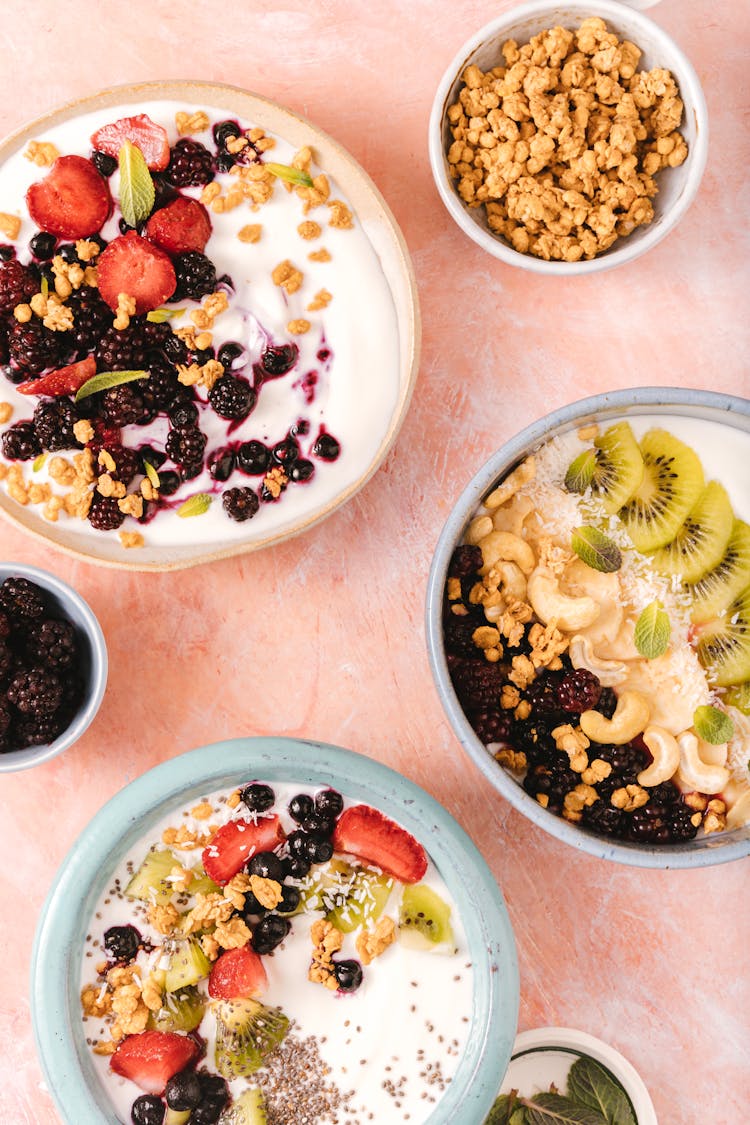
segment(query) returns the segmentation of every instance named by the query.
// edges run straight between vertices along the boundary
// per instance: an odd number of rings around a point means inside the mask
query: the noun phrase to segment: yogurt
[[[262,384],[255,409],[242,423],[230,425],[207,407],[201,409],[199,424],[208,437],[203,473],[185,482],[147,524],[140,526],[128,516],[122,530],[140,531],[149,547],[260,539],[283,534],[303,522],[317,518],[361,480],[375,462],[399,398],[399,329],[391,291],[365,226],[354,213],[350,230],[329,224],[330,209],[324,204],[304,215],[302,201],[279,180],[269,201],[252,209],[248,202],[219,214],[209,209],[213,230],[205,251],[216,266],[217,277],[230,277],[229,308],[217,318],[212,328],[214,352],[229,340],[245,347],[242,371],[252,380],[252,368],[268,345],[296,344],[300,353],[292,371]],[[221,486],[207,472],[208,455],[225,446],[257,439],[270,447],[283,440],[294,427],[302,457],[311,459],[316,469],[311,479],[287,487],[276,502],[263,503],[253,519],[238,524],[222,511],[221,494],[227,487],[258,487],[259,479],[237,471]],[[176,140],[175,114],[205,111],[211,124],[228,119],[227,111],[163,100],[90,112],[46,131],[37,139],[54,144],[61,154],[90,155],[90,135],[101,126],[139,111],[165,128],[173,145]],[[26,189],[46,173],[18,152],[6,161],[0,174],[0,211],[22,218],[16,245],[20,261],[28,260],[28,241],[37,231],[23,204]],[[148,425],[124,427],[121,437],[125,446],[151,444],[162,450],[168,429],[165,415]],[[20,395],[10,381],[0,379],[0,400],[10,405],[13,423],[30,418],[37,399]],[[60,513],[69,545],[83,549],[89,536],[117,538],[117,532],[95,531],[86,521]],[[304,276],[300,289],[290,295],[273,280],[273,270],[288,259]],[[198,492],[212,497],[211,507],[197,518],[179,518],[177,508]],[[333,434],[341,448],[335,462],[317,458],[312,451],[319,434]],[[264,159],[290,166],[296,150],[281,136],[273,136],[274,145]],[[190,325],[190,315],[201,303],[187,300],[165,306],[185,310],[169,322],[174,329]],[[46,464],[32,471],[31,462],[20,463],[26,484],[50,484]],[[321,235],[308,241],[297,230],[306,219],[321,225]],[[109,241],[118,235],[119,207],[100,233]],[[237,236],[248,224],[261,227],[259,242],[247,243]],[[340,200],[353,212],[343,190],[331,179],[329,201]],[[238,181],[228,173],[217,173],[215,183],[225,192]],[[41,508],[29,505],[27,513],[43,532],[46,524]],[[306,319],[311,328],[302,334],[290,334],[289,324]],[[114,201],[119,198],[119,171],[108,180]],[[322,290],[331,295],[328,305],[309,310]],[[210,130],[193,135],[214,151]],[[203,187],[180,188],[181,194],[199,199]],[[198,400],[205,402],[205,388],[198,388]],[[326,172],[313,163],[310,173]]]
[[[292,918],[291,932],[264,961],[269,987],[259,998],[268,1007],[278,1006],[292,1022],[286,1038],[255,1075],[229,1082],[233,1098],[248,1086],[259,1085],[265,1092],[270,1122],[287,1121],[283,1108],[293,1096],[299,1120],[327,1122],[344,1119],[352,1124],[373,1121],[427,1121],[450,1082],[466,1046],[472,1008],[472,972],[464,930],[451,894],[431,860],[423,880],[451,907],[450,920],[454,941],[440,952],[414,948],[397,940],[363,968],[362,985],[352,994],[330,990],[308,979],[312,950],[310,924],[324,915],[310,906]],[[139,951],[137,959],[139,978],[144,980],[161,959],[164,936],[149,923],[147,904],[127,898],[122,891],[152,845],[162,847],[162,833],[176,827],[199,836],[236,818],[253,819],[245,806],[229,807],[226,792],[213,792],[203,799],[212,807],[210,820],[192,815],[195,803],[164,818],[123,857],[95,908],[81,963],[81,987],[103,988],[103,935],[110,927],[133,924],[141,934],[147,952]],[[129,1123],[132,1102],[143,1091],[111,1071],[108,1056],[93,1054],[97,1076],[120,1121]],[[311,788],[275,783],[276,802],[271,812],[278,813],[287,834],[298,827],[285,810],[295,794],[316,792]],[[206,1043],[206,1057],[198,1064],[214,1071],[215,1022],[208,1009],[197,1031]],[[107,1023],[90,1015],[84,1017],[85,1038],[91,1046],[110,1037]],[[314,1112],[316,1082],[322,1067],[327,1067],[328,1109]],[[398,918],[403,886],[395,880],[381,917]],[[173,842],[169,847],[187,868],[200,862],[200,850],[182,850]],[[338,957],[358,959],[356,931],[346,935]],[[314,864],[308,877],[294,882],[304,890],[321,868]],[[174,894],[184,912],[192,901]],[[205,991],[206,980],[197,986]]]

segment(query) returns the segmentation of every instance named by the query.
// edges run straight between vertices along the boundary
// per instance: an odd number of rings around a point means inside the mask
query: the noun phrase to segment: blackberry
[[[559,705],[565,712],[577,714],[596,707],[603,689],[597,676],[585,668],[567,671],[560,681],[558,689],[558,697]]]
[[[516,751],[523,751],[526,755],[529,765],[553,765],[561,761],[567,761],[567,755],[563,756],[557,747],[551,732],[558,724],[559,716],[531,716],[525,720],[512,720],[509,742]]]
[[[114,926],[105,931],[103,941],[105,950],[110,960],[127,963],[131,962],[136,956],[141,944],[141,936],[138,930],[130,924],[121,926]]]
[[[446,650],[450,653],[469,659],[476,658],[479,654],[479,650],[473,639],[473,635],[477,628],[486,623],[483,612],[473,606],[468,614],[457,614],[450,612],[446,615],[444,627],[444,642]]]
[[[349,959],[334,962],[334,971],[339,990],[345,993],[350,993],[356,991],[361,985],[363,977],[363,972],[361,964],[357,961],[353,959]]]
[[[638,773],[648,765],[649,757],[647,752],[631,744],[627,744],[619,746],[602,746],[592,742],[595,751],[590,752],[589,756],[599,758],[611,764],[612,772],[607,780],[615,779],[620,785],[627,784],[634,784]]]
[[[160,1097],[149,1094],[143,1094],[136,1098],[131,1107],[131,1118],[133,1125],[163,1125],[166,1108]]]
[[[338,457],[340,453],[340,444],[337,439],[330,434],[326,433],[321,433],[318,437],[313,445],[312,450],[313,455],[325,461],[335,461]]]
[[[590,806],[585,806],[582,812],[582,825],[599,835],[616,838],[622,838],[627,830],[627,815],[604,800],[597,800]]]
[[[475,577],[483,565],[483,558],[480,546],[460,545],[453,552],[448,567],[447,573],[449,577],[465,578],[470,576]]]
[[[506,742],[510,735],[512,723],[510,713],[498,708],[488,707],[480,710],[470,716],[470,722],[478,738],[484,743]]]
[[[272,377],[277,377],[287,373],[297,362],[299,351],[297,344],[291,343],[282,345],[270,346],[262,353],[260,362],[264,373]]]
[[[101,335],[94,352],[98,368],[108,371],[144,369],[146,349],[142,335],[138,327],[132,324],[128,329],[118,330],[110,326]]]
[[[208,397],[210,403],[215,413],[221,417],[230,420],[241,420],[248,416],[255,406],[257,399],[256,392],[247,380],[230,374],[226,374],[219,378],[210,391]]]
[[[15,656],[13,651],[5,641],[0,641],[0,681],[8,675],[15,663]],[[2,733],[2,713],[0,710],[0,733]],[[2,706],[2,700],[0,700],[0,709]]]
[[[533,766],[527,773],[523,782],[523,789],[532,796],[542,795],[548,797],[547,809],[558,814],[562,812],[565,795],[576,787],[580,780],[579,776],[567,766],[560,763],[549,766],[541,765]]]
[[[242,522],[252,518],[257,513],[259,506],[259,499],[256,493],[250,488],[245,486],[227,490],[223,493],[222,502],[224,510],[229,517],[235,521]]]
[[[250,811],[259,813],[264,812],[272,808],[275,802],[275,794],[273,789],[269,785],[259,782],[255,782],[243,787],[240,791],[240,798]]]
[[[263,443],[257,440],[250,440],[240,445],[238,452],[238,463],[241,470],[248,475],[261,476],[267,471],[270,461],[270,451]]]
[[[665,817],[670,833],[670,842],[680,842],[689,840],[694,838],[700,825],[692,825],[691,818],[694,812],[681,803],[669,810]]]
[[[45,614],[46,609],[43,591],[36,584],[25,578],[10,576],[0,585],[0,605],[11,618],[21,619],[25,622],[32,621],[40,618]]]
[[[11,680],[7,692],[7,699],[21,712],[36,718],[52,714],[60,705],[62,698],[62,686],[57,675],[39,666],[35,666],[28,670],[19,671]]]
[[[116,158],[106,153],[96,150],[92,150],[90,157],[91,161],[99,173],[105,178],[110,178],[118,166],[118,162]]]
[[[207,440],[206,436],[197,426],[187,426],[178,428],[173,428],[168,435],[165,446],[165,451],[168,457],[178,465],[191,466],[201,463]]]
[[[2,434],[1,442],[3,455],[9,460],[29,461],[36,458],[43,450],[33,423],[28,421],[15,423]]]
[[[25,647],[27,652],[33,660],[55,671],[70,668],[76,659],[78,651],[75,627],[70,621],[44,618],[32,623],[26,634]]]
[[[102,393],[100,404],[100,410],[106,422],[115,427],[121,428],[138,422],[143,418],[145,405],[141,390],[134,384],[128,383],[112,387]]]
[[[596,709],[607,718],[611,719],[614,714],[617,704],[617,698],[615,693],[612,688],[608,687],[602,688]]]
[[[69,331],[68,336],[78,358],[84,358],[96,349],[105,332],[116,332],[112,327],[112,313],[109,307],[100,297],[97,289],[85,286],[72,294],[67,303],[74,316],[73,328]],[[105,370],[114,370],[118,368],[106,367]]]
[[[560,689],[563,677],[557,672],[548,672],[537,677],[526,690],[525,697],[531,705],[533,714],[558,714],[562,709],[560,697]]]
[[[26,303],[38,290],[39,286],[35,275],[17,260],[14,258],[0,262],[0,312],[11,313],[17,304]]]
[[[289,920],[278,915],[268,914],[259,921],[252,931],[251,946],[254,951],[262,955],[270,953],[284,940],[291,928]]]
[[[498,703],[503,685],[507,682],[507,666],[500,662],[490,663],[481,657],[473,660],[461,660],[452,672],[452,681],[460,702],[465,710],[471,712],[486,706]]]
[[[6,700],[0,700],[0,737],[4,736],[11,722],[11,715]]]
[[[650,790],[649,806],[658,808],[665,811],[679,801],[680,797],[680,791],[670,780],[657,786]]]
[[[22,749],[27,747],[50,744],[64,731],[69,724],[69,717],[63,716],[59,711],[46,715],[20,715],[12,728],[12,740],[17,748]]]
[[[174,302],[188,298],[196,300],[200,300],[203,296],[213,293],[217,284],[216,272],[213,262],[205,255],[197,251],[188,251],[176,256],[173,262],[177,282],[175,291],[169,301]]]
[[[671,834],[669,827],[660,809],[651,807],[649,803],[642,807],[633,811],[629,816],[627,828],[627,835],[629,839],[643,843],[662,844],[670,842]]]
[[[56,333],[44,327],[40,321],[33,320],[23,324],[15,320],[10,325],[8,336],[8,352],[10,361],[19,370],[29,375],[40,375],[46,368],[59,366],[63,357],[64,341],[59,338],[65,333]]]
[[[150,403],[156,411],[168,411],[180,397],[185,388],[179,383],[175,367],[167,358],[155,356],[149,359],[150,376],[148,381],[144,381],[142,393],[146,404]]]
[[[119,510],[117,498],[111,497],[105,497],[96,492],[88,514],[89,521],[95,529],[103,531],[115,530],[120,527],[125,517],[124,513]]]
[[[76,411],[72,403],[64,398],[57,398],[50,401],[40,401],[34,410],[33,421],[35,429],[43,450],[50,451],[79,448],[81,444],[74,435],[73,428],[78,419]]]
[[[306,459],[299,458],[287,470],[290,481],[297,483],[303,483],[311,479],[314,474],[315,470],[313,463]]]
[[[235,456],[232,448],[224,448],[215,451],[209,455],[207,462],[210,476],[215,480],[221,483],[225,482],[230,478],[235,466]]]
[[[40,232],[31,238],[29,245],[29,249],[34,258],[40,261],[48,261],[54,254],[57,240],[54,235],[44,232]]]
[[[215,173],[213,165],[213,157],[210,151],[201,143],[187,138],[183,138],[175,144],[171,151],[169,164],[164,174],[166,180],[172,185],[178,187],[207,184],[214,179]]]
[[[107,470],[113,478],[128,486],[141,470],[141,458],[138,451],[132,448],[111,444],[106,447],[106,451],[115,463],[115,470]]]

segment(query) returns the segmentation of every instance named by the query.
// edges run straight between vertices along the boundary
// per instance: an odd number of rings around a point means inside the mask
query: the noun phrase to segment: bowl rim
[[[152,825],[170,810],[199,795],[255,777],[306,784],[338,785],[351,799],[364,799],[385,810],[422,841],[458,904],[474,966],[472,1018],[465,1054],[440,1106],[428,1119],[430,1125],[447,1125],[458,1106],[471,1108],[472,1119],[481,1120],[494,1100],[508,1062],[516,1032],[519,1001],[519,977],[515,943],[507,911],[497,883],[475,845],[450,814],[424,790],[389,767],[350,750],[317,741],[280,737],[236,738],[200,747],[157,765],[119,791],[98,812],[74,842],[53,881],[38,922],[31,958],[30,999],[35,1040],[45,1079],[64,1121],[71,1125],[99,1122],[115,1125],[117,1118],[96,1099],[83,1074],[86,1055],[78,997],[82,943],[95,901],[125,850],[142,836],[144,819]]]
[[[495,790],[530,821],[556,839],[594,857],[643,868],[672,869],[699,868],[750,856],[750,827],[712,836],[699,848],[689,842],[668,847],[624,842],[614,843],[588,833],[543,809],[491,756],[470,727],[454,691],[448,671],[442,639],[442,601],[449,558],[471,516],[493,484],[527,454],[550,437],[591,421],[628,414],[680,413],[699,418],[708,408],[717,422],[733,414],[748,420],[741,428],[750,432],[750,399],[697,389],[663,386],[648,386],[603,393],[574,401],[536,420],[508,440],[484,463],[461,492],[439,534],[428,577],[425,610],[425,627],[429,664],[440,701],[461,747]]]
[[[0,754],[0,773],[16,772],[48,762],[75,743],[91,725],[101,705],[106,687],[108,672],[108,652],[103,632],[97,617],[85,599],[70,585],[52,573],[29,564],[3,561],[0,565],[0,582],[13,573],[33,581],[56,598],[63,612],[71,602],[78,614],[75,624],[85,633],[91,649],[91,672],[86,688],[86,702],[60,736],[48,745],[28,747]]]
[[[227,541],[218,549],[208,543],[186,555],[180,543],[153,549],[158,555],[157,561],[142,561],[142,551],[121,548],[114,557],[101,557],[96,551],[96,541],[77,544],[55,538],[55,525],[28,519],[24,509],[0,492],[0,516],[40,543],[97,566],[146,573],[184,569],[225,558],[239,556],[282,543],[318,525],[352,499],[376,473],[394,445],[408,413],[419,371],[421,348],[421,316],[415,270],[404,234],[379,188],[357,159],[338,141],[306,117],[269,98],[229,83],[182,78],[125,83],[105,88],[60,104],[0,138],[0,164],[19,150],[29,139],[80,114],[115,105],[136,104],[144,100],[187,101],[197,105],[231,108],[237,115],[254,117],[270,131],[303,130],[358,213],[365,204],[368,208],[367,227],[376,223],[388,241],[391,272],[399,281],[394,288],[385,269],[386,283],[393,302],[398,328],[398,388],[394,404],[377,449],[365,469],[329,502],[296,520],[293,526],[270,532],[253,541]],[[382,264],[383,257],[365,229],[369,241]]]
[[[461,230],[485,251],[507,264],[550,276],[585,276],[611,269],[635,260],[654,247],[674,229],[694,201],[701,184],[707,161],[709,137],[709,123],[706,99],[695,68],[676,40],[639,9],[630,7],[616,0],[576,0],[569,6],[554,0],[529,0],[509,9],[477,30],[457,51],[440,79],[430,113],[428,128],[428,152],[433,179],[441,199],[451,217]],[[501,237],[492,235],[471,218],[465,205],[458,195],[447,171],[443,138],[443,123],[450,91],[471,55],[488,39],[516,20],[543,16],[553,11],[579,6],[591,8],[591,17],[596,15],[613,22],[625,15],[679,61],[680,77],[680,94],[688,112],[692,111],[696,126],[696,138],[689,153],[688,186],[670,212],[658,225],[649,224],[634,244],[629,238],[620,239],[620,244],[590,260],[572,263],[548,261],[515,250]]]

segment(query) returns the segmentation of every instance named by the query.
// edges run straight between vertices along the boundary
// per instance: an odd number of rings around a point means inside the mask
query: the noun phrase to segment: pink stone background
[[[113,84],[160,78],[197,78],[235,83],[305,114],[345,145],[376,180],[403,229],[416,266],[424,320],[423,362],[412,408],[393,452],[365,490],[321,527],[276,549],[184,573],[129,577],[46,551],[7,524],[0,525],[0,558],[44,565],[77,587],[99,615],[110,648],[110,686],[96,724],[68,754],[32,771],[2,777],[0,892],[4,944],[0,965],[0,1122],[4,1125],[55,1125],[59,1120],[37,1064],[31,1030],[27,981],[32,937],[44,896],[67,849],[103,801],[158,761],[219,738],[276,733],[328,740],[384,760],[427,788],[455,815],[484,852],[506,896],[518,943],[522,994],[520,1030],[549,1024],[577,1027],[611,1042],[635,1065],[650,1088],[661,1125],[742,1125],[750,1105],[747,861],[693,872],[642,872],[584,857],[535,830],[482,782],[449,729],[430,679],[422,623],[426,575],[440,526],[469,477],[502,441],[541,414],[589,393],[656,382],[748,395],[748,164],[750,6],[731,0],[665,0],[649,14],[687,50],[705,87],[711,124],[709,165],[699,196],[679,228],[646,257],[619,271],[568,282],[521,273],[485,256],[451,224],[432,184],[426,153],[426,129],[433,92],[447,63],[467,36],[510,5],[499,0],[378,0],[225,4],[147,0],[100,4],[87,0],[5,0],[0,38],[0,134],[63,102]]]

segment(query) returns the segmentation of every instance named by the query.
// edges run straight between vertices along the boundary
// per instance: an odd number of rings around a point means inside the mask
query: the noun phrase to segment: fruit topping
[[[100,127],[91,137],[91,144],[95,150],[116,159],[124,142],[127,141],[139,148],[149,169],[153,171],[161,171],[167,168],[170,158],[170,149],[168,137],[164,128],[151,120],[147,114],[140,114],[122,118],[113,123]]]
[[[215,1063],[220,1075],[227,1079],[249,1076],[261,1066],[266,1056],[281,1043],[287,1033],[289,1022],[286,1016],[278,1009],[270,1009],[254,999],[239,999],[228,1001],[218,1001],[213,1006],[217,1027],[216,1036]]]
[[[212,999],[229,1000],[237,998],[248,998],[262,994],[268,986],[267,975],[260,956],[249,945],[223,952],[211,969],[208,984],[208,994]]]
[[[333,843],[335,850],[345,852],[381,869],[404,883],[417,883],[423,878],[427,868],[427,857],[423,847],[412,835],[378,810],[366,805],[357,805],[345,810],[338,819],[334,834]]]
[[[339,991],[346,993],[351,993],[356,991],[361,985],[363,978],[363,972],[361,964],[357,960],[351,959],[343,959],[332,962]]]
[[[82,239],[99,231],[109,215],[111,208],[111,200],[107,183],[89,160],[76,155],[57,157],[46,178],[31,185],[26,194],[26,202],[31,217],[41,230],[65,239]]]
[[[704,488],[704,477],[700,460],[693,450],[667,431],[655,429],[647,432],[641,441],[640,448],[643,459],[643,477],[632,497],[619,511],[619,515],[635,547],[642,552],[650,552],[664,546],[674,539]]]
[[[258,813],[266,812],[274,806],[276,798],[274,791],[269,785],[258,782],[254,782],[241,788],[240,795],[241,800],[250,811]]]
[[[172,993],[188,987],[209,976],[211,969],[211,964],[204,952],[197,937],[193,935],[186,938],[173,938],[171,942],[172,947],[166,972],[164,986],[166,993]]]
[[[184,137],[176,143],[171,152],[166,172],[166,178],[168,182],[177,187],[206,184],[214,179],[213,157],[210,151],[201,143]]]
[[[135,300],[135,314],[142,314],[157,308],[172,296],[175,291],[176,282],[175,269],[168,255],[135,232],[131,231],[112,241],[98,259],[98,283],[101,296],[113,311],[117,311],[121,295],[125,294]]]
[[[203,1019],[206,1007],[206,999],[195,985],[168,993],[164,998],[163,1006],[150,1013],[148,1027],[156,1030],[189,1032],[198,1027]]]
[[[179,862],[173,852],[168,849],[155,847],[150,849],[140,866],[127,885],[124,892],[127,897],[151,903],[164,904],[168,902],[174,892],[174,886],[170,878],[173,870],[179,866]]]
[[[698,639],[698,654],[712,685],[723,687],[742,683],[750,678],[750,585],[727,607],[724,614],[704,627]]]
[[[156,211],[146,223],[145,234],[149,240],[169,254],[180,254],[191,251],[203,252],[212,231],[212,224],[206,208],[198,201],[184,196],[179,196],[164,207]]]
[[[191,1070],[183,1070],[170,1078],[166,1085],[164,1093],[167,1106],[171,1109],[182,1111],[191,1110],[197,1107],[202,1095],[201,1084],[195,1072]]]
[[[273,815],[254,822],[240,819],[231,821],[219,828],[202,854],[202,861],[205,872],[216,883],[222,886],[229,882],[233,876],[239,872],[256,852],[269,851],[283,842],[285,838],[278,816]]]
[[[144,1094],[135,1099],[131,1108],[131,1118],[134,1125],[164,1125],[165,1108],[160,1098],[154,1095]]]
[[[719,565],[726,552],[734,522],[734,516],[731,503],[725,488],[718,481],[710,481],[701,493],[673,540],[656,552],[651,563],[658,572],[681,577],[682,581],[689,584],[695,583],[707,573]]]
[[[44,395],[52,397],[75,394],[82,385],[96,373],[96,363],[93,356],[89,356],[80,361],[49,372],[36,379],[26,381],[18,385],[19,392],[28,395]]]
[[[197,251],[188,251],[175,256],[174,267],[176,278],[176,285],[171,298],[174,302],[186,299],[199,300],[203,297],[214,292],[217,284],[216,268],[210,258]]]
[[[116,1074],[129,1079],[147,1093],[162,1094],[170,1078],[183,1069],[198,1056],[199,1048],[194,1039],[175,1033],[148,1030],[127,1036],[120,1044],[110,1060],[110,1067]]]
[[[405,887],[399,912],[399,940],[406,945],[433,951],[441,947],[452,952],[454,941],[453,933],[450,921],[450,907],[433,889],[424,883]]]
[[[104,933],[104,947],[109,959],[117,962],[128,963],[134,959],[141,945],[141,936],[136,927],[129,925],[111,927]]]

